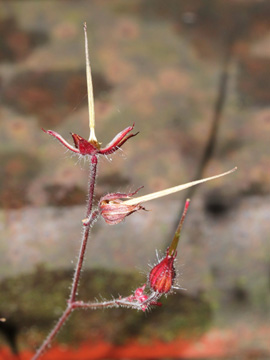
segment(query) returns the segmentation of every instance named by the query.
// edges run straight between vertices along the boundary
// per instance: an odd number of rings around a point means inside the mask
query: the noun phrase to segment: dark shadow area
[[[3,335],[13,354],[18,354],[17,339],[18,334],[18,330],[17,326],[12,322],[14,321],[2,322],[0,320],[0,334]]]
[[[211,216],[216,218],[225,216],[233,209],[237,206],[238,200],[238,198],[232,194],[225,194],[223,190],[218,188],[208,192],[205,196],[204,203],[204,209],[206,213],[207,214]]]
[[[232,301],[240,305],[245,304],[247,303],[249,299],[249,295],[247,290],[241,285],[239,284],[235,284],[231,289],[230,293]]]

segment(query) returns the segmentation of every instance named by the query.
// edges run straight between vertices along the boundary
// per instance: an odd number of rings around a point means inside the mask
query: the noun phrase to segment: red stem
[[[173,239],[169,248],[168,249],[168,254],[171,256],[175,256],[177,247],[180,237],[181,231],[185,217],[186,216],[190,201],[190,199],[187,199],[185,203],[185,205],[184,210],[179,223]]]
[[[37,351],[32,360],[37,360],[51,343],[54,338],[60,330],[64,323],[67,319],[73,310],[77,306],[74,306],[75,301],[82,267],[84,259],[90,229],[91,225],[98,215],[98,211],[94,211],[91,215],[93,204],[93,200],[96,177],[97,162],[97,156],[93,155],[91,158],[90,179],[88,198],[88,202],[86,214],[86,218],[90,218],[88,223],[84,227],[84,231],[83,235],[77,264],[75,269],[70,296],[65,310],[55,326],[49,335]]]
[[[95,218],[97,217],[98,213],[98,211],[94,211],[92,215],[88,224],[85,226],[83,234],[81,246],[79,254],[78,261],[76,266],[72,284],[72,287],[69,299],[69,301],[71,304],[75,301],[81,272],[82,267],[84,259],[86,248],[90,230],[90,226]]]
[[[77,266],[76,266],[73,280],[72,287],[69,300],[71,303],[75,301],[81,271],[85,254],[90,228],[91,223],[97,217],[97,212],[94,212],[91,219],[85,227],[84,230],[81,246],[78,259]],[[94,154],[91,158],[90,181],[89,187],[88,202],[87,210],[86,214],[86,218],[89,218],[90,214],[92,210],[93,202],[94,191],[96,176],[97,162],[97,158]]]
[[[65,322],[72,311],[73,309],[71,305],[68,305],[67,307],[60,318],[55,326],[43,343],[37,351],[32,359],[32,360],[36,360],[42,355],[45,350],[49,345],[61,328],[64,323]]]
[[[96,175],[97,165],[98,159],[96,155],[93,155],[91,158],[90,178],[89,190],[88,197],[88,203],[86,217],[87,218],[89,217],[92,210],[93,202],[94,190],[96,179]]]

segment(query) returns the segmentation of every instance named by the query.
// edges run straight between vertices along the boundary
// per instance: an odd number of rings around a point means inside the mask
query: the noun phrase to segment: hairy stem
[[[103,308],[123,307],[127,308],[127,307],[139,310],[141,310],[141,308],[142,304],[138,302],[134,302],[130,301],[125,298],[121,299],[116,299],[107,301],[99,302],[94,302],[84,303],[86,302],[78,301],[73,303],[73,309],[81,308],[82,309],[91,309],[93,310]]]
[[[65,310],[53,329],[40,347],[37,351],[32,360],[37,360],[49,346],[62,327],[65,322],[73,310],[79,306],[74,305],[80,277],[86,249],[88,239],[91,226],[93,222],[97,217],[99,213],[97,210],[92,212],[94,192],[96,179],[97,160],[97,156],[93,155],[91,158],[90,178],[87,209],[86,216],[89,220],[87,224],[84,228],[84,230],[77,264],[75,269],[70,296]]]
[[[75,270],[69,301],[74,302],[76,297],[77,287],[78,289],[79,280],[83,263],[86,248],[89,235],[90,227],[91,224],[93,220],[97,217],[97,213],[95,211],[93,215],[96,214],[92,220],[85,226],[80,250],[77,264]],[[96,176],[97,162],[97,158],[95,155],[91,157],[91,159],[90,180],[88,198],[88,203],[87,207],[86,218],[88,218],[89,217],[92,210],[95,184]]]
[[[75,301],[81,272],[82,267],[84,259],[86,248],[90,230],[90,226],[95,219],[96,219],[98,212],[94,212],[92,217],[91,217],[90,221],[84,229],[81,246],[77,263],[72,284],[72,287],[70,295],[69,302],[72,303]]]
[[[45,350],[51,343],[54,338],[60,330],[64,323],[67,319],[72,311],[73,310],[71,305],[68,305],[67,307],[60,318],[55,326],[43,343],[37,351],[32,359],[32,360],[36,360],[42,355]]]
[[[179,223],[173,239],[168,251],[168,254],[171,256],[176,256],[176,251],[180,237],[182,227],[186,216],[190,201],[190,199],[187,199],[185,205],[184,210]]]

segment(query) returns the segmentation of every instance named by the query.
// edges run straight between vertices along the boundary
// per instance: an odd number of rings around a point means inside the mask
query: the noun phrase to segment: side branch
[[[100,302],[89,302],[77,301],[72,304],[73,309],[83,308],[84,309],[93,309],[91,310],[106,308],[115,308],[122,307],[135,309],[144,311],[149,308],[150,305],[161,306],[161,304],[156,301],[159,297],[158,293],[153,292],[145,301],[139,301],[141,300],[134,301],[132,300],[132,296],[130,297],[114,299],[112,300]]]

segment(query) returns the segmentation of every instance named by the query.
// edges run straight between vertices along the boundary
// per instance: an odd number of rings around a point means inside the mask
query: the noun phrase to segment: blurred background
[[[154,0],[26,1],[0,1],[0,296],[0,317],[7,318],[5,323],[0,322],[0,359],[27,359],[48,333],[64,309],[79,248],[88,176],[88,164],[67,152],[57,141],[42,132],[41,128],[55,130],[71,142],[70,131],[87,138],[89,134],[85,71],[83,21],[87,21],[90,56],[93,74],[97,138],[105,146],[119,131],[135,122],[135,131],[141,132],[109,159],[101,158],[99,165],[96,201],[105,193],[113,191],[130,192],[143,185],[140,195],[223,172],[238,166],[236,173],[183,192],[145,204],[149,212],[134,214],[118,226],[111,227],[100,220],[93,229],[80,286],[80,299],[89,300],[125,296],[146,281],[149,265],[156,262],[156,248],[161,257],[173,235],[186,198],[191,196],[191,203],[178,252],[178,284],[185,289],[163,300],[164,305],[146,314],[127,309],[111,309],[103,311],[78,311],[72,315],[44,359],[105,359],[115,358],[136,359],[201,358],[270,359],[270,146],[270,87],[269,76],[270,54],[270,1],[227,0],[166,0]]]

